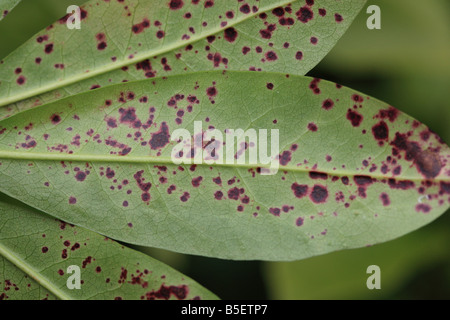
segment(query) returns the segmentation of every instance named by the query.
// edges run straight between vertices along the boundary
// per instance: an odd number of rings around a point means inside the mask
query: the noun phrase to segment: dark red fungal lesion
[[[150,147],[154,150],[161,149],[167,145],[170,141],[170,137],[169,128],[166,122],[162,122],[160,126],[160,128],[158,132],[152,133],[152,136],[149,142]]]
[[[26,78],[22,75],[18,77],[16,81],[17,84],[20,85],[24,85],[26,82]]]
[[[427,150],[423,150],[418,142],[414,141],[410,141],[408,135],[397,132],[396,133],[395,137],[391,144],[394,148],[392,152],[397,153],[400,151],[405,153],[404,157],[406,161],[412,161],[416,167],[419,173],[420,173],[426,178],[432,179],[438,176],[442,169],[443,165],[441,162],[440,156],[437,150],[432,148],[428,148]]]
[[[107,47],[106,38],[105,34],[104,33],[100,33],[96,34],[97,44],[97,49],[99,50],[103,50]]]
[[[426,214],[430,212],[431,210],[431,206],[427,204],[420,203],[415,206],[415,208],[417,212],[421,212]]]
[[[52,114],[54,115],[51,115],[50,119],[52,123],[53,124],[55,125],[61,122],[61,118],[60,115],[56,114]]]
[[[279,155],[279,161],[282,166],[286,166],[291,160],[292,153],[289,151],[283,151],[283,153]]]
[[[307,23],[314,18],[314,15],[312,10],[307,6],[302,6],[296,13],[297,19],[303,23]]]
[[[384,207],[385,206],[389,206],[391,202],[388,194],[384,192],[380,194],[380,199]]]
[[[391,178],[392,179],[388,179],[388,184],[391,189],[397,189],[406,190],[411,189],[415,187],[415,183],[413,181],[409,180],[398,180]]]
[[[281,211],[280,208],[269,208],[269,212],[273,215],[276,216],[280,216]]]
[[[191,183],[193,187],[199,187],[203,179],[203,177],[201,176],[197,177],[196,177],[192,179]]]
[[[83,171],[77,171],[75,175],[75,179],[79,182],[83,182],[86,178],[88,174],[87,172]]]
[[[187,202],[188,201],[190,197],[190,193],[189,192],[185,192],[181,195],[183,196],[180,196],[180,200],[183,202]]]
[[[328,110],[332,109],[334,106],[334,101],[331,99],[327,99],[323,101],[322,106],[323,109]]]
[[[251,11],[250,6],[247,4],[242,5],[239,9],[240,11],[241,12],[245,14],[249,14]]]
[[[311,132],[316,132],[318,129],[317,125],[314,123],[312,122],[307,125],[308,130],[313,131]]]
[[[265,56],[267,61],[276,61],[278,59],[278,55],[273,51],[270,51],[266,52]]]
[[[321,79],[317,78],[315,78],[310,82],[309,87],[313,92],[315,94],[320,94],[321,92],[320,87],[319,89],[318,85]]]
[[[45,53],[47,54],[51,54],[53,52],[54,44],[52,43],[48,43],[50,44],[45,45],[44,50]]]
[[[307,195],[308,193],[308,186],[304,184],[293,183],[291,186],[291,189],[295,196],[296,197],[300,199]]]
[[[328,191],[326,187],[322,185],[314,185],[311,191],[310,196],[311,201],[317,204],[326,202],[328,197]]]
[[[346,117],[351,123],[353,127],[359,127],[361,124],[363,120],[363,116],[356,111],[352,109],[348,109],[346,116]]]
[[[165,286],[164,284],[158,289],[160,290],[153,290],[144,294],[141,298],[143,300],[158,300],[156,299],[165,300],[169,300],[172,296],[179,300],[183,300],[187,298],[189,291],[187,286],[186,285],[174,286]]]
[[[328,174],[322,172],[314,171],[310,171],[309,173],[309,177],[312,179],[318,179],[327,180],[328,178]]]
[[[238,37],[238,33],[234,27],[231,27],[224,30],[224,36],[225,40],[231,43],[233,43],[236,39]]]
[[[380,141],[389,139],[389,129],[387,125],[384,121],[380,121],[372,127],[372,133],[375,139]]]
[[[399,112],[398,110],[392,107],[387,108],[389,109],[384,109],[380,110],[378,114],[374,117],[376,118],[383,119],[388,119],[391,123],[395,121],[397,119]]]
[[[145,30],[146,29],[150,27],[150,21],[146,18],[144,18],[140,23],[133,25],[131,29],[134,34],[139,34]]]

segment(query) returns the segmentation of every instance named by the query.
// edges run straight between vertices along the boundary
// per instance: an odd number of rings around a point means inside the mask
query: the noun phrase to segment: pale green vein
[[[0,159],[39,161],[58,161],[97,162],[120,163],[136,163],[145,164],[150,163],[175,165],[171,158],[164,157],[144,156],[122,156],[100,155],[79,155],[58,153],[17,152],[15,151],[0,151]],[[425,179],[419,176],[407,177],[408,176],[396,177],[386,176],[379,174],[375,174],[371,172],[361,172],[342,170],[330,170],[322,169],[312,170],[314,169],[298,166],[280,166],[278,171],[285,171],[303,173],[307,173],[313,171],[318,171],[335,176],[351,176],[362,175],[377,179],[411,180],[414,181],[422,181]],[[241,164],[237,163],[218,163],[208,164],[204,162],[200,163],[196,163],[192,162],[187,164],[194,164],[206,166],[210,166],[238,168],[270,168],[270,164],[264,164],[258,163],[254,164],[248,163]],[[436,181],[450,181],[450,179],[440,176],[433,179]]]

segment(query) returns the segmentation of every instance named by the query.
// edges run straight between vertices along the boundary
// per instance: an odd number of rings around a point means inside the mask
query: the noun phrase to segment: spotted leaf
[[[121,82],[208,70],[248,70],[278,72],[304,75],[326,55],[345,31],[364,4],[365,0],[338,1],[334,0],[289,0],[205,1],[139,0],[117,1],[100,1],[94,0],[81,7],[80,16],[81,29],[69,29],[65,23],[72,21],[66,16],[39,33],[0,63],[0,119],[8,117],[18,112],[74,94]]]
[[[361,247],[389,240],[416,229],[435,219],[450,206],[450,152],[448,147],[424,125],[386,104],[350,89],[322,80],[299,76],[245,72],[207,72],[117,85],[75,96],[25,112],[0,122],[0,191],[61,219],[90,229],[118,240],[187,253],[234,259],[290,260],[303,258],[345,248]],[[268,168],[278,166],[278,173],[269,176]]]
[[[20,3],[21,0],[1,0],[0,3],[0,21],[5,18],[18,3]]]
[[[216,299],[214,295],[187,277],[148,256],[125,247],[112,240],[82,228],[64,223],[0,194],[0,300],[73,299],[106,299],[161,300],[176,299],[180,300],[191,299]],[[78,271],[74,269],[78,268],[80,277],[79,290],[75,277]]]

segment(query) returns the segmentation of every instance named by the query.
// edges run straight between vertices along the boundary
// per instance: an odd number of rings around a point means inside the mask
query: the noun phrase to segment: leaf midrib
[[[270,5],[264,9],[259,8],[258,12],[246,15],[232,22],[225,27],[220,27],[212,29],[210,33],[206,33],[201,36],[192,36],[188,41],[180,43],[176,43],[161,50],[152,51],[151,53],[137,55],[131,59],[126,59],[121,63],[110,63],[108,67],[103,68],[88,72],[84,72],[77,75],[66,80],[56,81],[51,85],[49,85],[25,92],[26,93],[8,97],[8,98],[0,100],[0,107],[1,107],[36,96],[43,93],[52,91],[78,82],[84,80],[124,67],[161,54],[167,53],[207,38],[208,36],[216,34],[226,29],[250,19],[255,16],[281,6],[296,2],[301,0],[291,0],[289,1],[285,1],[272,5]]]
[[[177,165],[173,162],[171,158],[164,157],[144,156],[122,156],[100,155],[80,155],[56,153],[52,154],[32,152],[0,151],[0,159],[40,161],[61,161],[84,162],[130,163],[136,163],[145,164],[149,163]],[[402,176],[396,177],[386,176],[369,172],[355,172],[344,170],[326,170],[321,169],[315,170],[294,166],[279,166],[278,171],[299,172],[305,173],[314,172],[318,172],[325,173],[331,176],[366,176],[377,179],[389,179],[400,180],[423,181],[428,179],[421,177],[408,177]],[[232,164],[220,164],[216,163],[210,164],[204,162],[200,163],[191,163],[179,165],[187,165],[196,164],[197,166],[243,168],[270,168],[270,164],[263,164],[259,163],[255,164],[248,163],[240,164],[236,163]],[[436,181],[446,181],[450,182],[450,177],[448,180],[442,175],[431,180]]]
[[[2,256],[18,268],[28,275],[40,285],[49,291],[53,294],[59,299],[64,300],[74,300],[74,298],[69,296],[58,288],[52,283],[38,272],[31,266],[26,263],[12,252],[11,250],[6,247],[0,242],[0,255]]]

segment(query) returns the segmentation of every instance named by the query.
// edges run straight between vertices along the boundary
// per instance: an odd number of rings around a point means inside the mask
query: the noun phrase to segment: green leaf
[[[67,224],[37,211],[0,194],[0,300],[7,299],[153,299],[213,299],[218,298],[192,280],[151,257],[125,247],[109,239],[82,228]],[[75,274],[67,268],[74,265],[80,268],[81,289],[68,289],[67,282],[72,283],[70,277]]]
[[[360,247],[393,239],[418,228],[437,218],[450,206],[450,149],[424,125],[384,103],[354,91],[326,81],[306,77],[246,72],[207,72],[117,85],[72,97],[28,111],[0,122],[0,191],[61,219],[126,242],[163,248],[180,252],[234,259],[295,260],[346,248]],[[172,149],[178,146],[178,134],[171,142],[168,135],[183,127],[196,139],[194,150],[197,154],[213,141],[205,138],[202,147],[194,130],[194,121],[202,121],[203,130],[255,129],[259,137],[255,144],[246,145],[254,153],[265,139],[259,129],[268,129],[268,142],[277,137],[270,129],[278,129],[280,150],[271,157],[280,167],[277,175],[263,175],[270,164],[250,163],[245,147],[245,135],[235,143],[225,134],[215,140],[214,145],[226,155],[236,156],[245,163],[177,165],[171,161]],[[226,153],[226,147],[234,148]]]
[[[81,29],[68,29],[64,18],[39,33],[5,59],[0,70],[0,120],[18,112],[74,94],[121,82],[193,72],[217,69],[228,70],[259,70],[304,75],[326,55],[345,31],[365,3],[361,0],[343,1],[327,0],[317,1],[312,5],[305,5],[304,1],[281,1],[254,0],[245,2],[229,1],[157,1],[131,0],[126,2],[112,1],[90,1],[81,9]]]
[[[21,0],[0,0],[0,21],[6,17],[6,15],[10,13],[11,11]]]

